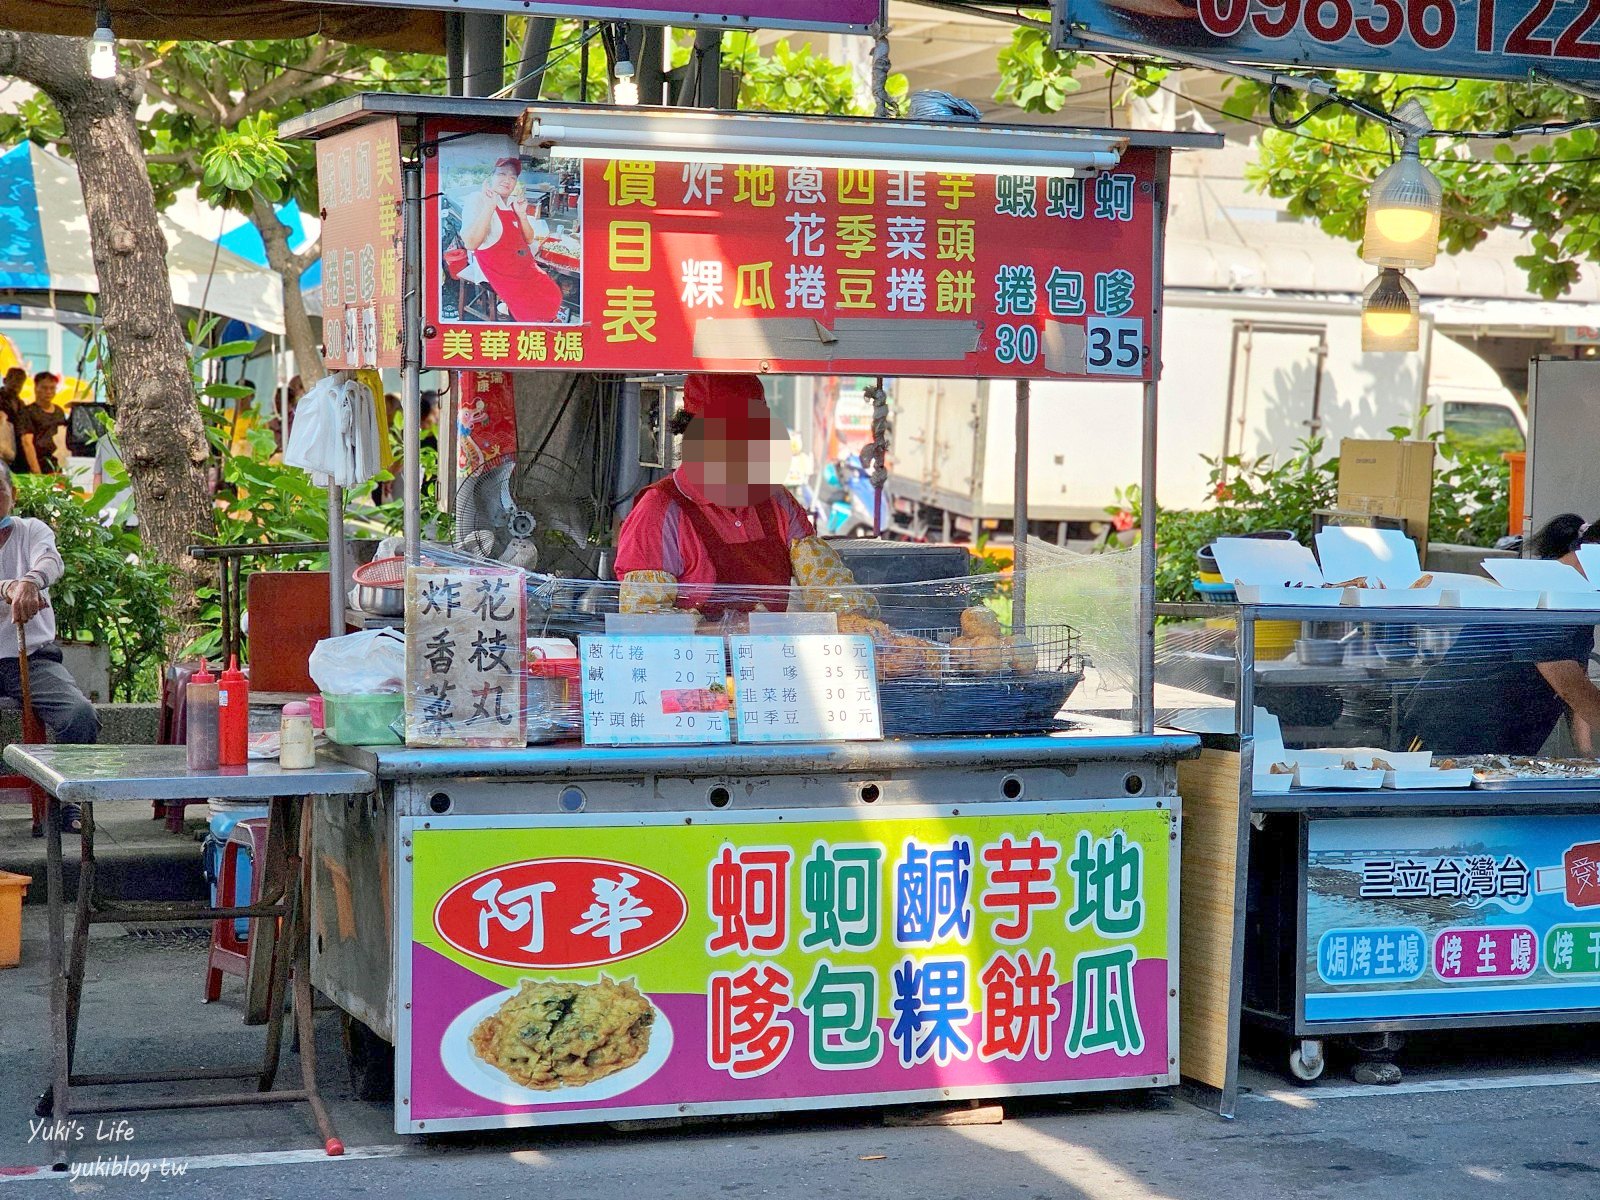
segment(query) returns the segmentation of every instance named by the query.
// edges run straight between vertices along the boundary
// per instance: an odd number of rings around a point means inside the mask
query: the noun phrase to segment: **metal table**
[[[274,762],[209,772],[188,772],[183,746],[11,745],[5,748],[4,762],[46,790],[50,1002],[53,1065],[51,1085],[39,1101],[38,1114],[64,1130],[68,1118],[80,1114],[303,1101],[309,1105],[330,1156],[343,1153],[316,1084],[305,877],[309,869],[311,829],[309,796],[363,794],[374,789],[373,775],[359,768],[327,761],[305,771],[284,771]],[[257,1068],[214,1067],[121,1074],[76,1074],[72,1071],[90,924],[110,922],[240,919],[283,921],[271,969],[264,1059]],[[189,903],[101,902],[95,893],[94,804],[101,802],[148,802],[152,800],[205,800],[215,797],[270,802],[269,834],[260,901],[252,905],[217,906]],[[170,1083],[255,1077],[256,1091],[123,1101],[74,1101],[72,1087]],[[73,928],[69,939],[65,926],[61,805],[70,803],[82,806],[82,849]],[[299,1039],[302,1085],[296,1089],[274,1089],[282,1044],[283,996],[292,982],[292,1011]],[[54,1161],[64,1164],[68,1141],[52,1141]]]

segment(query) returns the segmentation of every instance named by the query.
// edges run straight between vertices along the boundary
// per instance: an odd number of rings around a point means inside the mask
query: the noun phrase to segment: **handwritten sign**
[[[526,746],[525,703],[525,596],[522,572],[497,570],[452,570],[409,566],[406,581],[407,676],[405,722],[408,746]]]
[[[770,635],[731,638],[739,742],[766,742],[879,740],[882,736],[873,642],[865,635]]]
[[[692,636],[600,636],[580,638],[583,734],[586,745],[724,744],[731,740],[724,645],[721,638]]]

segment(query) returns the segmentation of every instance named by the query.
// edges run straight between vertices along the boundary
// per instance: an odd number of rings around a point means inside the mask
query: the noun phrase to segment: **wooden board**
[[[1234,965],[1243,948],[1234,945],[1237,926],[1236,891],[1240,835],[1240,755],[1235,752],[1205,750],[1199,759],[1179,763],[1179,793],[1182,799],[1182,847],[1179,967],[1180,991],[1180,1062],[1183,1075],[1219,1090],[1227,1086]]]

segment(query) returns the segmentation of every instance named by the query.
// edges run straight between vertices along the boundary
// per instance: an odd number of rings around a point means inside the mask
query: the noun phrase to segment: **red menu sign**
[[[402,190],[397,122],[391,119],[373,122],[318,142],[317,155],[323,273],[322,300],[325,340],[323,358],[329,369],[401,366]]]
[[[544,158],[523,154],[509,134],[437,126],[424,189],[425,363],[426,367],[653,371],[736,370],[830,374],[887,372],[931,376],[1148,378],[1155,242],[1153,196],[1158,152],[1130,150],[1118,166],[1088,178],[740,163]]]

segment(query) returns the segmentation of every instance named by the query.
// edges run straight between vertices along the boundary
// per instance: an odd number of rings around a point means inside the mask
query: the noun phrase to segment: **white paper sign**
[[[411,746],[487,746],[518,747],[526,745],[525,680],[525,593],[523,572],[512,570],[408,567],[406,574],[407,685],[405,707],[406,741]]]
[[[1416,544],[1400,530],[1357,527],[1328,526],[1316,534],[1316,547],[1323,575],[1330,583],[1365,577],[1370,583],[1376,579],[1389,589],[1409,589],[1422,575]]]
[[[878,740],[882,735],[873,641],[867,635],[769,635],[730,638],[739,742],[770,742]]]
[[[583,738],[587,745],[709,744],[731,741],[724,642],[720,637],[646,636],[580,637]]]

